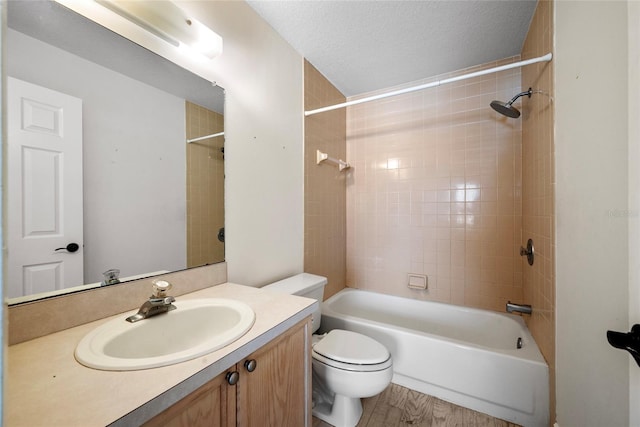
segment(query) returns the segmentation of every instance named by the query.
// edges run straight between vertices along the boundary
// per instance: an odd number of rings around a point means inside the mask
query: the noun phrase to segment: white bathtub
[[[321,332],[336,329],[346,329],[370,336],[385,345],[392,354],[394,372],[393,383],[524,426],[548,426],[549,415],[548,367],[522,319],[518,316],[440,303],[404,298],[347,288],[322,303]],[[522,339],[522,348],[517,348],[518,337]]]

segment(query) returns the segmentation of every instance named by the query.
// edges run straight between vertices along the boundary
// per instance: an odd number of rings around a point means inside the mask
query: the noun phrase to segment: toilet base
[[[355,427],[362,416],[363,410],[360,398],[352,398],[336,394],[332,405],[326,402],[319,403],[312,409],[312,415],[336,427]]]

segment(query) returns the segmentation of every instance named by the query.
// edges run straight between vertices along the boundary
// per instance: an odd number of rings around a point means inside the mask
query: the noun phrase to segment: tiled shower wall
[[[352,165],[347,182],[347,286],[420,299],[434,300],[504,312],[506,300],[523,301],[522,262],[519,252],[521,241],[521,120],[500,116],[488,106],[493,99],[508,100],[521,90],[520,68],[350,107],[347,112],[347,158]],[[410,86],[520,60],[514,57],[414,83]],[[407,288],[407,273],[428,275],[428,291],[418,291]]]
[[[217,239],[219,229],[224,226],[224,154],[222,150],[224,146],[224,137],[220,136],[186,144],[187,160],[187,268],[224,261],[224,244]],[[186,138],[191,139],[224,131],[224,116],[192,103],[186,101]]]
[[[347,171],[340,172],[337,166],[328,163],[316,164],[316,151],[320,150],[331,157],[345,159],[346,155],[346,113],[344,109],[333,111],[306,117],[305,121],[304,198],[305,207],[304,244],[304,271],[328,277],[328,284],[325,290],[325,299],[345,287],[346,269],[346,181],[348,175]],[[345,101],[345,97],[309,63],[305,60],[305,111]]]
[[[531,237],[535,243],[536,258],[533,266],[524,265],[523,272],[524,301],[534,307],[532,317],[526,317],[528,325],[550,368],[551,420],[555,420],[555,253],[555,175],[554,148],[553,61],[546,63],[540,63],[523,68],[522,75],[523,88],[532,87],[536,93],[525,104],[522,123],[523,129],[523,241]],[[553,51],[553,3],[549,1],[539,1],[522,52],[522,59],[528,59],[544,55]]]

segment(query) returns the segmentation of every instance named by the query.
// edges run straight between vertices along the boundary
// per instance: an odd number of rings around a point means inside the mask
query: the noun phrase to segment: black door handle
[[[616,348],[626,350],[632,355],[639,366],[640,366],[640,324],[634,324],[630,332],[607,331],[607,339],[610,345]]]
[[[73,253],[79,250],[79,245],[76,243],[71,243],[64,247],[63,247],[55,249],[55,251],[65,250],[68,252]]]

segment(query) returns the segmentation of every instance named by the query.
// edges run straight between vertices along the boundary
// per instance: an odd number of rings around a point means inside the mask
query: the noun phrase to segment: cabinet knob
[[[229,385],[236,385],[239,379],[239,373],[236,371],[231,371],[233,372],[228,372],[225,377]]]
[[[244,366],[248,372],[252,372],[256,369],[257,365],[257,363],[255,359],[249,359],[251,360],[247,360],[244,362]]]

